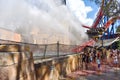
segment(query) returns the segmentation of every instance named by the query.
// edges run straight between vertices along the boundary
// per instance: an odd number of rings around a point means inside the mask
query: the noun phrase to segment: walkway
[[[93,67],[93,69],[85,70],[78,70],[68,75],[68,78],[70,78],[65,80],[71,80],[69,79],[74,80],[120,80],[120,68],[111,67],[107,65],[103,65],[102,64],[101,69],[99,72],[97,69],[97,64],[94,63],[93,62],[91,67]]]

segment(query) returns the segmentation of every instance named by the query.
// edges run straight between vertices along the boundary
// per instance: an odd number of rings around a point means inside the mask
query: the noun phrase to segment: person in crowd
[[[88,52],[86,55],[86,69],[88,69],[90,61],[90,57]]]
[[[111,49],[107,50],[106,55],[107,59],[107,63],[110,64],[110,50]]]
[[[97,57],[96,61],[98,66],[98,69],[99,71],[101,66],[100,57]]]
[[[82,56],[82,66],[84,70],[86,63],[86,53],[83,53]]]
[[[93,59],[95,63],[96,57],[96,49],[94,49],[93,52]]]
[[[90,55],[90,62],[94,61],[93,60],[93,53],[90,53],[89,57]]]
[[[114,62],[114,66],[117,67],[118,67],[118,58],[117,53],[114,53],[114,58],[113,56]]]

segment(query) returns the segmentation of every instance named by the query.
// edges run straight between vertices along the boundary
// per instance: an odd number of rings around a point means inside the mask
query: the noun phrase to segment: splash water
[[[72,13],[68,10],[67,6],[63,5],[62,4],[60,0],[0,0],[0,25],[1,27],[5,27],[13,30],[19,33],[23,36],[24,36],[24,41],[37,43],[45,41],[45,43],[52,43],[56,41],[62,41],[62,39],[66,39],[66,43],[68,39],[73,43],[70,44],[79,44],[86,40],[87,40],[87,36],[85,33],[84,27],[83,29],[81,26],[81,24]],[[51,39],[55,38],[53,37],[57,37],[57,39],[55,41]]]

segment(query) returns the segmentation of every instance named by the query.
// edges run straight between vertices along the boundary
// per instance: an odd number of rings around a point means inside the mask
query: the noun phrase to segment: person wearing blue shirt
[[[97,58],[96,63],[97,61],[98,67],[99,70],[101,65],[100,59],[101,58]]]

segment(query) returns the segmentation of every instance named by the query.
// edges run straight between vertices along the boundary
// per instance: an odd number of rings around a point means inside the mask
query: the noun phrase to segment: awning
[[[112,39],[103,40],[103,46],[108,46],[119,40],[119,37]],[[95,45],[96,46],[100,47],[101,45],[102,47],[102,40],[98,40]]]

